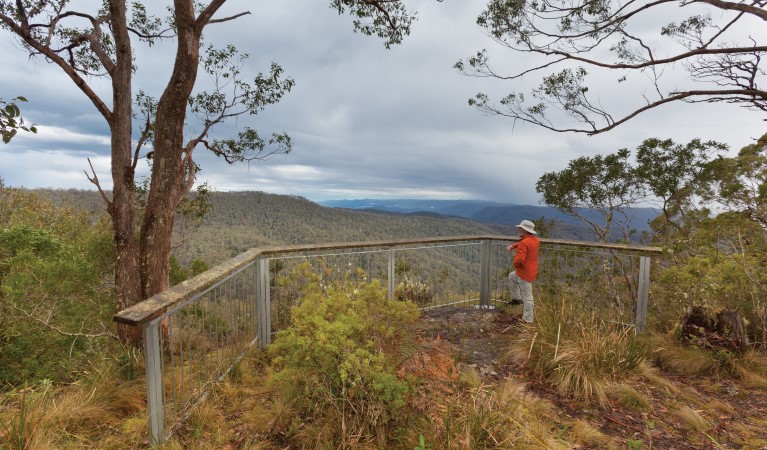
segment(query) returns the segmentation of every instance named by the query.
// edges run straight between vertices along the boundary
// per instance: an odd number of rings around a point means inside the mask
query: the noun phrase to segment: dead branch
[[[90,158],[87,158],[89,164],[93,175],[92,177],[84,170],[86,177],[89,181],[96,186],[102,198],[106,203],[108,208],[112,208],[112,202],[108,198],[102,188],[101,188],[99,180],[91,161]]]
[[[20,307],[14,302],[10,302],[13,308],[28,318],[61,335],[69,337],[96,338],[104,337],[120,341],[118,336],[108,331],[102,322],[100,323],[104,331],[100,333],[74,333],[65,331],[49,323],[53,312],[44,320],[37,317]]]

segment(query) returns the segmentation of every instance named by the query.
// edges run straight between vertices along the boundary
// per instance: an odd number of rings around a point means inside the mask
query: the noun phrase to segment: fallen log
[[[684,342],[696,345],[702,348],[717,350],[724,349],[741,353],[747,349],[748,343],[745,321],[737,312],[708,307],[696,306],[690,306],[687,310],[680,324],[679,338]]]

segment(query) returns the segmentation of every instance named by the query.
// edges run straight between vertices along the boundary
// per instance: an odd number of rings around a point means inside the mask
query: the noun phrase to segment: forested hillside
[[[491,226],[464,219],[368,212],[324,207],[301,197],[270,194],[261,192],[229,192],[212,194],[210,198],[212,209],[206,215],[197,229],[187,235],[184,241],[175,251],[176,258],[185,266],[195,259],[201,259],[212,265],[225,260],[253,247],[271,245],[398,239],[439,236],[449,236],[479,234],[509,234],[513,232],[512,227]],[[72,203],[92,211],[104,210],[103,204],[97,192],[71,190],[38,190],[40,194],[59,204]],[[179,231],[176,238],[182,239]]]

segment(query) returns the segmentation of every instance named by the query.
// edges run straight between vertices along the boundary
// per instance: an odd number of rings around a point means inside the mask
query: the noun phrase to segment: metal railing
[[[202,274],[115,315],[114,320],[120,323],[141,327],[143,331],[150,439],[153,445],[163,442],[170,429],[184,420],[193,405],[205,399],[210,384],[224,377],[252,344],[269,345],[274,333],[289,326],[291,307],[300,302],[299,289],[284,282],[299,264],[309,264],[314,272],[329,268],[346,272],[349,277],[361,276],[379,280],[387,287],[389,298],[414,301],[422,309],[461,305],[489,308],[508,299],[507,275],[512,269],[506,246],[518,238],[503,236],[462,236],[406,240],[270,247],[250,250]],[[646,327],[649,284],[650,255],[661,253],[659,248],[546,239],[541,239],[539,279],[535,283],[535,291],[555,295],[568,292],[595,303],[588,306],[612,311],[615,320],[632,322],[640,333]],[[602,277],[600,283],[578,283],[585,277]],[[599,285],[604,292],[592,292]]]

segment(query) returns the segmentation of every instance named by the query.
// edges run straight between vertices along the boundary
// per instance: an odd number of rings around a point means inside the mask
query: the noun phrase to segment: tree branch
[[[763,10],[763,3],[762,8],[742,3],[736,3],[719,0],[693,0],[688,3],[703,3],[711,5],[724,10],[740,11],[760,18],[763,20],[767,21],[767,11]]]
[[[690,91],[678,92],[668,97],[655,101],[635,110],[622,118],[602,128],[597,127],[593,122],[587,122],[592,125],[592,129],[572,128],[558,128],[533,116],[522,111],[516,111],[512,109],[508,112],[501,110],[496,107],[487,104],[477,105],[480,110],[487,113],[500,115],[542,127],[557,132],[570,132],[583,133],[590,136],[603,133],[617,127],[644,112],[667,103],[677,101],[681,101],[695,97],[706,96],[727,96],[746,95],[755,96],[767,99],[767,92],[753,90],[749,91],[745,90],[736,89],[734,90]]]
[[[250,11],[245,11],[231,16],[219,19],[212,19],[208,20],[207,24],[212,24],[225,22],[229,21],[234,20],[245,15],[251,15]]]
[[[611,69],[639,69],[668,64],[691,58],[695,56],[712,55],[716,55],[739,54],[757,52],[767,52],[767,46],[754,46],[751,47],[715,48],[717,49],[704,48],[697,48],[693,50],[663,59],[654,59],[635,64],[619,63],[605,63],[592,59],[586,58],[562,51],[558,50],[544,50],[532,48],[528,52],[551,56],[555,55],[563,58],[557,62],[564,60],[571,60],[585,63],[597,67]],[[540,68],[547,67],[542,65]]]
[[[110,19],[106,16],[102,16],[96,17],[83,13],[72,11],[57,14],[48,24],[30,24],[29,29],[40,27],[49,29],[49,35],[46,41],[50,45],[50,40],[58,23],[63,19],[69,17],[73,17],[86,18],[91,24],[94,30],[90,33],[82,33],[72,38],[71,44],[64,47],[53,51],[57,53],[65,51],[71,52],[71,50],[81,45],[87,41],[91,50],[98,58],[100,62],[105,68],[111,74],[115,65],[108,53],[104,49],[100,41],[101,35],[101,25]],[[74,67],[73,60],[70,64]]]
[[[148,34],[142,33],[136,29],[132,27],[126,27],[128,31],[132,33],[138,37],[142,39],[150,40],[151,39],[168,39],[173,37],[165,34],[168,32],[173,30],[169,28],[164,30],[163,30],[158,33],[154,34]]]
[[[7,15],[0,13],[0,22],[6,25],[9,29],[23,40],[27,45],[46,57],[62,69],[82,92],[89,98],[96,108],[106,120],[110,127],[113,125],[113,115],[109,108],[91,88],[87,83],[68,62],[49,47],[43,44],[30,34],[28,27],[24,25],[28,19],[22,15],[22,24],[20,25]]]
[[[212,0],[208,6],[203,9],[195,21],[195,27],[198,33],[201,33],[204,27],[209,24],[215,14],[226,1],[227,0]]]
[[[146,121],[141,133],[141,135],[137,143],[133,158],[132,169],[135,171],[139,157],[141,148],[147,141],[149,137],[152,124],[150,118],[149,114],[147,114]]]
[[[380,12],[383,16],[391,29],[397,29],[397,26],[392,19],[388,12],[381,4],[382,3],[392,2],[392,0],[361,0],[366,4],[370,5]]]

